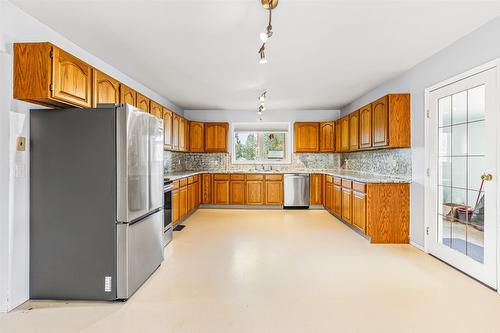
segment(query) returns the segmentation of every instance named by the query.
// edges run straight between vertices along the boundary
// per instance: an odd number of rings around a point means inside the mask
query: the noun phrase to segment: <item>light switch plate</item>
[[[17,151],[25,151],[26,147],[26,138],[24,137],[17,137],[16,143],[16,147]]]

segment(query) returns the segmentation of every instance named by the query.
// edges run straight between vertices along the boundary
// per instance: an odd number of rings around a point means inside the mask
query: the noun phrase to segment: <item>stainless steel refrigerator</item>
[[[130,105],[102,105],[92,109],[31,110],[30,117],[31,146],[30,160],[30,297],[34,299],[72,299],[105,300],[127,299],[138,289],[159,266],[163,260],[163,121]]]

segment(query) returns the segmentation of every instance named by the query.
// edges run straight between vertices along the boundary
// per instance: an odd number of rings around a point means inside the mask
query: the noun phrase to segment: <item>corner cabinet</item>
[[[92,107],[92,67],[79,59],[49,43],[14,43],[14,81],[13,96],[17,99],[50,107]]]
[[[93,69],[93,101],[92,103],[94,108],[99,104],[107,103],[114,104],[120,104],[120,83],[116,80],[109,76],[96,69]]]
[[[296,122],[294,125],[294,134],[295,152],[318,152],[320,148],[319,140],[320,126],[319,122]]]
[[[227,139],[229,127],[229,123],[204,123],[204,136],[205,152],[227,152],[228,148]]]

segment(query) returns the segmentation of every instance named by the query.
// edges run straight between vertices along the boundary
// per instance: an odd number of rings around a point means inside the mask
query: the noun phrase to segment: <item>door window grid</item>
[[[471,132],[469,128],[480,124],[484,124],[484,102],[484,85],[446,96],[438,100],[438,138],[439,146],[438,159],[439,163],[438,172],[438,188],[439,192],[438,203],[438,241],[443,244],[461,252],[479,262],[484,262],[484,237],[482,228],[484,224],[484,211],[482,216],[483,222],[471,226],[471,215],[474,216],[469,209],[474,209],[479,192],[479,185],[474,179],[481,176],[476,173],[474,178],[470,173],[472,159],[483,159],[485,155],[477,152],[477,148],[481,146],[482,142],[471,152]],[[475,109],[471,118],[468,113],[472,107],[470,101],[470,95],[480,99]],[[476,132],[476,136],[482,131]]]

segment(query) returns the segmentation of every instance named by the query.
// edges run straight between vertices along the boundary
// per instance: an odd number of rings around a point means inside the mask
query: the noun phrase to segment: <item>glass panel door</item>
[[[431,185],[434,194],[432,216],[428,217],[430,221],[430,252],[449,263],[491,286],[496,287],[496,181],[493,177],[496,167],[496,80],[496,69],[491,69],[432,91],[429,96],[431,137],[430,161],[432,178]]]

